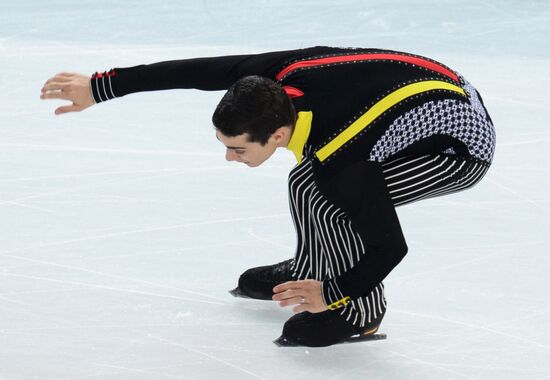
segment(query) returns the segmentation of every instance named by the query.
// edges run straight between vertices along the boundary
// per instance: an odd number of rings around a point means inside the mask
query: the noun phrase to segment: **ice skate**
[[[313,313],[305,312],[297,314],[292,317],[284,324],[282,336],[273,342],[280,347],[294,347],[298,346],[321,347],[344,343],[353,343],[386,339],[386,334],[377,334],[380,325],[385,313],[380,314],[375,320],[361,328],[354,326],[349,322],[337,311],[328,311],[318,313]]]
[[[230,291],[233,296],[238,297],[250,298],[266,300],[271,300],[273,295],[272,289],[277,285],[285,282],[294,280],[291,269],[293,258],[273,265],[256,267],[246,270],[240,277],[238,283],[238,287]]]

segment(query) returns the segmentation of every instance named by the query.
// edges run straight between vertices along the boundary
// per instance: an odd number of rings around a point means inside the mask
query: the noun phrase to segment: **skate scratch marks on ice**
[[[166,289],[174,290],[212,299],[218,301],[220,301],[214,304],[229,304],[220,298],[187,289],[174,287],[169,285],[159,284],[147,281],[104,272],[91,270],[84,268],[68,265],[55,263],[34,259],[10,255],[0,255],[0,257],[6,257],[35,263],[45,265],[63,268],[64,269],[68,269],[72,271],[80,271],[92,274],[130,281]],[[94,284],[78,283],[79,284],[87,286],[95,286]],[[18,274],[5,273],[2,275],[11,275],[15,276]],[[192,300],[195,302],[201,302],[198,300]]]
[[[548,214],[548,212],[545,207],[536,201],[526,196],[525,196],[509,187],[504,185],[501,183],[491,178],[486,178],[487,181],[492,183],[506,191],[523,200],[533,205],[539,210],[546,214]]]
[[[47,209],[40,207],[29,205],[27,204],[14,201],[0,201],[0,205],[12,205],[24,208],[27,208],[43,212],[52,213],[59,215],[64,215],[64,214],[54,210]]]
[[[275,242],[269,239],[263,237],[255,233],[252,228],[249,228],[245,230],[248,234],[257,240],[258,240],[277,247],[287,249],[293,249],[293,247]]]
[[[148,368],[141,369],[135,368],[130,368],[122,366],[110,364],[95,364],[95,365],[111,369],[117,370],[117,372],[106,373],[102,371],[99,372],[95,375],[91,375],[90,377],[102,376],[102,377],[115,375],[120,374],[137,373],[142,374],[146,374],[157,375],[150,378],[161,378],[170,377],[178,379],[196,379],[193,377],[188,377],[181,373],[181,370],[178,375],[172,375],[162,372],[154,371],[158,369],[164,369],[168,367]]]
[[[272,215],[255,216],[249,217],[233,218],[214,220],[209,220],[198,222],[173,225],[139,229],[119,232],[72,239],[26,247],[16,249],[5,252],[7,254],[35,249],[46,248],[68,244],[78,242],[112,238],[112,237],[125,236],[135,234],[141,234],[151,232],[164,231],[174,229],[185,228],[218,224],[231,223],[247,221],[268,219],[273,218],[288,217],[288,214],[270,214]],[[1,253],[0,256],[4,256]]]
[[[550,350],[550,346],[528,339],[519,336],[496,330],[491,328],[459,321],[441,317],[430,315],[394,309],[391,311],[395,312],[413,316],[431,319],[437,320],[459,325],[473,329],[486,331],[495,334],[515,339],[522,342],[532,344],[545,349]]]
[[[478,251],[496,250],[496,252],[483,255],[467,260],[445,265],[428,270],[407,274],[396,275],[392,277],[394,281],[407,280],[417,277],[423,277],[430,274],[440,273],[441,272],[463,266],[468,266],[474,263],[482,262],[493,257],[499,257],[503,254],[501,250],[516,247],[529,247],[544,246],[549,244],[550,240],[542,240],[538,241],[510,243],[492,244],[480,244],[473,247],[469,246],[438,247],[436,250],[440,252],[445,251],[456,252],[473,250]]]
[[[26,144],[2,143],[0,147],[9,147],[22,148],[30,150],[53,151],[59,152],[64,151],[90,152],[113,153],[137,154],[156,155],[179,155],[195,157],[198,156],[218,157],[220,154],[213,152],[204,152],[182,151],[156,150],[145,150],[123,149],[116,149],[98,148],[78,146],[47,145],[45,144]]]
[[[525,101],[516,100],[511,98],[508,98],[496,97],[492,95],[488,95],[483,97],[489,100],[496,100],[502,102],[507,102],[524,106],[542,109],[545,110],[550,110],[550,107],[546,106],[546,105]]]
[[[140,291],[133,289],[129,289],[86,283],[73,281],[61,280],[56,279],[52,278],[35,276],[18,274],[6,273],[0,273],[0,276],[11,277],[15,277],[59,283],[66,284],[85,286],[90,288],[110,290],[118,292],[127,293],[173,299],[184,301],[201,303],[219,305],[227,305],[227,302],[219,302],[209,301],[202,299],[193,299],[182,297],[150,292]],[[207,296],[210,298],[214,298],[215,297]]]
[[[230,363],[222,359],[216,357],[207,353],[180,343],[175,342],[158,336],[151,336],[154,338],[164,343],[175,346],[180,347],[186,350],[200,355],[233,368],[237,370],[252,376],[258,379],[266,380],[265,378],[258,375],[259,374],[254,373],[236,365]]]
[[[167,170],[161,169],[134,173],[143,175],[125,177],[121,178],[116,178],[108,180],[104,180],[100,183],[95,183],[65,188],[61,190],[45,192],[26,196],[0,202],[0,205],[11,202],[23,201],[24,200],[42,198],[44,197],[79,192],[83,190],[89,190],[108,187],[112,185],[141,180],[149,180],[167,177],[188,172],[200,172],[210,170],[210,168],[186,168],[188,169]],[[30,177],[22,180],[31,180],[39,178]],[[216,169],[222,168],[227,170],[227,167],[217,167]]]
[[[20,182],[29,181],[36,181],[58,179],[66,179],[87,177],[104,176],[115,176],[129,174],[146,174],[164,172],[162,173],[173,172],[179,172],[183,169],[168,168],[163,169],[153,169],[137,171],[138,170],[124,171],[112,171],[98,172],[82,173],[74,174],[58,175],[46,176],[26,177],[6,179],[0,179],[0,183]]]
[[[167,367],[151,368],[130,368],[112,364],[94,364],[98,366],[113,369],[118,371],[114,372],[108,372],[108,373],[101,371],[94,375],[90,375],[89,377],[95,377],[99,376],[106,377],[106,376],[110,377],[114,375],[119,375],[131,373],[137,373],[149,375],[157,375],[150,378],[159,378],[172,377],[175,379],[195,379],[192,377],[188,377],[182,374],[176,375],[172,375],[162,372],[154,371],[160,369],[164,369]]]
[[[391,350],[387,351],[395,355],[412,361],[416,363],[432,367],[459,377],[462,378],[474,380],[478,378],[473,377],[454,371],[437,364],[429,362],[416,358]]]

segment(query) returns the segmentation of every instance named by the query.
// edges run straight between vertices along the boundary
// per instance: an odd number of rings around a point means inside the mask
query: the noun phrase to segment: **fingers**
[[[57,82],[67,82],[72,80],[72,76],[57,74],[57,75],[47,80],[46,83]]]
[[[64,81],[69,81],[75,77],[77,75],[74,73],[61,72],[63,73],[59,73],[54,76],[46,81],[46,83],[48,83],[54,81],[59,81],[57,82]]]
[[[69,89],[70,83],[67,81],[53,81],[49,82],[46,82],[42,88],[41,90],[42,94],[52,91],[65,91]]]
[[[72,73],[63,72],[57,74],[53,77],[47,80],[42,88],[42,92],[64,89],[63,86],[73,80],[73,78],[78,74]]]
[[[69,82],[70,84],[71,78],[68,77],[56,76],[55,77],[48,79],[44,84],[41,90],[42,94],[43,93],[47,91],[58,90],[62,89],[62,87],[66,87]]]
[[[303,304],[302,299],[304,298],[300,296],[294,296],[280,301],[279,304],[281,307],[285,307],[291,305],[299,305]]]
[[[299,283],[298,281],[289,281],[278,285],[273,288],[273,290],[275,293],[279,293],[287,290],[292,289],[297,287]]]
[[[90,88],[90,77],[82,74],[75,73],[61,72],[46,81],[41,90],[40,99],[56,99],[67,100],[73,104],[57,108],[54,113],[58,115],[70,112],[76,112],[81,111],[95,104]]]
[[[298,295],[297,289],[290,289],[282,291],[281,291],[273,295],[273,300],[278,301],[289,299]]]
[[[291,288],[297,286],[297,282],[291,281],[277,286],[273,289],[275,293],[272,298],[275,301],[279,301],[279,306],[283,307],[291,305],[298,305],[303,304],[304,297],[303,296],[304,290],[298,287],[297,289]]]
[[[293,281],[281,284],[274,288],[275,293],[272,298],[275,301],[279,301],[279,305],[283,307],[291,305],[299,305],[305,303],[305,297],[309,292],[305,289],[297,282]]]
[[[55,99],[72,100],[72,98],[68,92],[60,91],[52,91],[41,94],[40,98],[43,99]]]
[[[298,305],[293,308],[293,313],[299,313],[304,311],[308,311],[314,313],[325,311],[327,308],[324,302],[322,294],[322,282],[315,280],[309,279],[307,280],[291,281],[275,286],[273,289],[274,294],[272,298],[275,301],[279,301],[280,306],[283,307],[291,305]]]
[[[63,106],[56,109],[55,112],[56,115],[59,115],[70,112],[78,112],[83,110],[84,108],[85,107],[74,105],[75,104],[68,106]]]

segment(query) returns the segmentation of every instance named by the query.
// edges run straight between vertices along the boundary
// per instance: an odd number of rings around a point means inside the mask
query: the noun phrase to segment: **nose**
[[[227,148],[225,157],[227,161],[236,161],[238,157],[236,153],[232,150]]]

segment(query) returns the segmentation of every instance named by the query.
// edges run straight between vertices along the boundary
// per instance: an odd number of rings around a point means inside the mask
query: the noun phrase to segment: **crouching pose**
[[[395,208],[413,202],[470,188],[480,181],[490,166],[495,148],[495,134],[492,122],[477,90],[458,73],[431,59],[406,53],[378,49],[314,47],[305,49],[254,54],[178,60],[111,70],[89,76],[61,73],[47,81],[42,90],[42,99],[67,99],[73,104],[57,108],[56,114],[83,110],[91,105],[137,92],[173,89],[227,90],[213,114],[216,136],[226,147],[226,159],[255,167],[267,160],[278,147],[293,151],[297,161],[288,178],[289,202],[298,242],[294,257],[278,264],[250,269],[241,275],[235,295],[279,301],[282,306],[294,305],[295,315],[285,323],[281,339],[290,344],[325,346],[341,342],[352,336],[375,334],[386,312],[383,280],[408,252]]]

